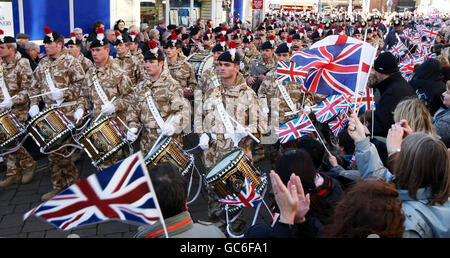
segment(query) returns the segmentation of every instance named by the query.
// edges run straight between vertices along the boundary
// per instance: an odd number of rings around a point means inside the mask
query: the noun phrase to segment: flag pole
[[[317,130],[313,122],[311,120],[311,123],[313,126],[316,133],[317,134],[319,139],[325,148],[328,153],[329,151],[327,147],[326,147],[325,143],[321,137],[319,132]]]
[[[164,230],[165,236],[167,238],[169,238],[167,229],[164,218],[159,205],[157,196],[156,196],[150,176],[146,164],[145,166],[144,156],[143,158],[142,152],[139,151],[138,154],[139,159],[141,164],[144,164],[142,167],[144,171],[145,176],[147,177],[147,181],[151,191],[154,195],[155,196],[154,201],[155,201],[155,205],[160,214],[160,219],[162,226]]]

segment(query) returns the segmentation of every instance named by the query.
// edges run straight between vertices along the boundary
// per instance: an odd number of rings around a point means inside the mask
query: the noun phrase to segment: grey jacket
[[[188,211],[185,211],[177,215],[164,220],[168,232],[169,238],[227,238],[220,230],[220,229],[211,223],[205,222],[194,223]],[[137,238],[165,238],[164,230],[160,221],[159,221],[154,224],[146,227],[138,232],[134,237]]]
[[[426,188],[422,188],[417,191],[417,201],[410,197],[407,190],[402,189],[398,189],[400,197],[402,201],[402,210],[405,216],[405,230],[404,237],[437,238],[450,238],[450,199],[442,205],[436,204],[432,206],[428,205],[427,197],[431,194],[431,189]],[[391,182],[395,181],[395,176],[388,169],[384,167],[378,155],[378,153],[374,145],[370,143],[369,138],[356,142],[355,141],[356,162],[362,178],[374,177],[379,178],[387,182]]]

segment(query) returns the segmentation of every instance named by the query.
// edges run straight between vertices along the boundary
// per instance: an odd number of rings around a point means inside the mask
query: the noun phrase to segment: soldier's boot
[[[51,191],[41,196],[41,201],[46,201],[52,198],[58,194],[62,189],[56,188]]]
[[[13,176],[8,176],[5,180],[1,181],[0,182],[0,187],[8,187],[14,184],[19,184],[17,183],[21,182],[21,175],[11,175]]]
[[[35,160],[33,164],[30,168],[26,169],[26,170],[22,177],[22,183],[25,184],[30,183],[35,173],[35,171],[37,167],[37,163]]]

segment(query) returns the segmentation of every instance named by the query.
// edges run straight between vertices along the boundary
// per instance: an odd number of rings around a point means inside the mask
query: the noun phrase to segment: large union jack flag
[[[346,111],[347,112],[349,108],[349,104],[346,97],[343,95],[332,95],[323,100],[322,102],[311,107],[311,108],[315,115],[317,120],[321,123],[324,123],[330,120],[342,110]]]
[[[240,193],[235,197],[229,195],[224,199],[219,199],[218,201],[223,204],[228,205],[243,207],[253,207],[257,206],[260,202],[262,202],[263,197],[248,178],[246,177]]]
[[[346,110],[341,110],[338,116],[336,116],[336,118],[328,123],[330,129],[335,136],[338,136],[340,132],[344,129],[348,122],[348,117],[346,112],[344,111]]]
[[[79,226],[101,222],[114,219],[135,223],[146,224],[152,224],[162,217],[155,197],[151,183],[142,154],[139,152],[116,164],[86,178],[71,186],[51,199],[33,209],[24,215],[24,220],[30,216],[35,215],[46,220],[62,230],[69,230]]]
[[[306,77],[304,83],[309,92],[316,92],[326,95],[341,94],[352,95],[357,86],[361,55],[363,44],[343,44],[323,46],[317,48],[295,52],[291,59],[296,63],[301,66],[304,71],[309,72]],[[367,64],[363,64],[362,69],[364,72],[369,69]]]
[[[306,77],[307,73],[301,70],[301,67],[297,64],[293,62],[291,62],[279,61],[277,67],[277,80],[282,81],[294,82],[303,83],[303,79]]]
[[[280,143],[283,144],[292,140],[299,139],[302,135],[302,133],[313,133],[315,130],[315,128],[308,116],[306,114],[302,114],[300,117],[293,120],[289,121],[286,123],[275,129],[278,136]]]

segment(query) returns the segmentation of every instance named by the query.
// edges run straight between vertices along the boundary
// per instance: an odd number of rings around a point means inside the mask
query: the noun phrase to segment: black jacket
[[[405,79],[401,76],[400,72],[392,74],[392,75],[374,86],[380,92],[380,98],[376,102],[376,108],[374,112],[374,135],[379,136],[386,137],[389,129],[394,122],[393,115],[395,108],[400,101],[407,97],[416,95],[413,89]]]
[[[419,96],[419,98],[426,106],[433,117],[437,110],[441,107],[445,108],[443,104],[441,96],[444,91],[445,93],[446,87],[442,80],[442,67],[439,61],[435,59],[428,59],[418,67],[416,72],[413,78],[410,82],[410,84]]]

